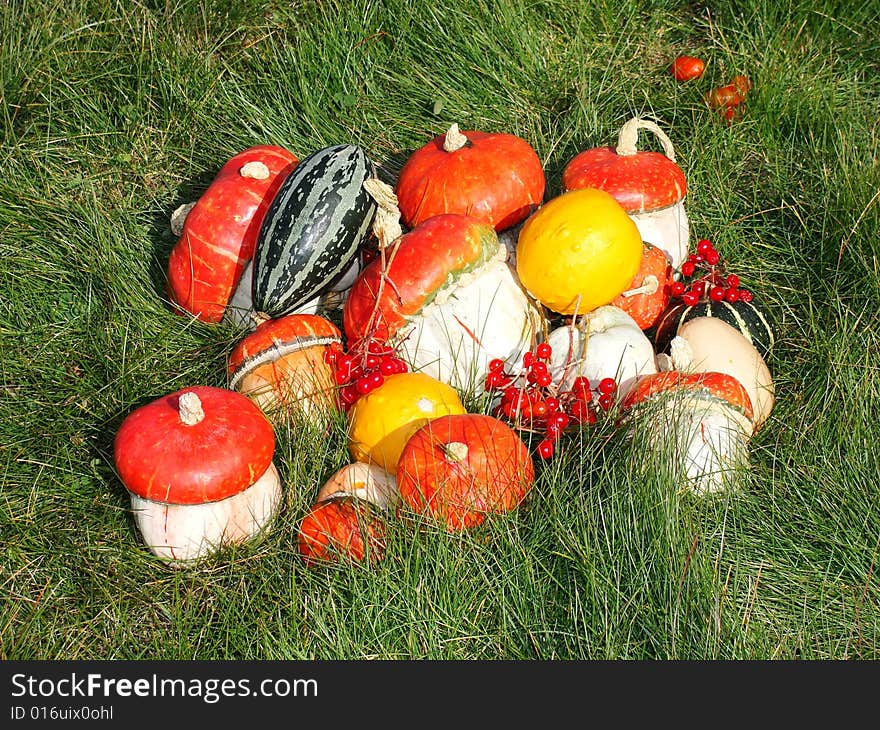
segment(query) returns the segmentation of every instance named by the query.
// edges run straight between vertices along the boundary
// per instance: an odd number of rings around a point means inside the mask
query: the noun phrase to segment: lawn
[[[880,659],[880,426],[876,415],[880,392],[880,5],[823,0],[711,2],[463,0],[457,3],[173,0],[166,2],[9,1],[0,8],[0,659]],[[136,407],[187,385],[226,386],[226,357],[242,333],[229,325],[209,325],[173,312],[165,296],[173,210],[199,197],[228,158],[256,143],[281,145],[301,158],[330,144],[360,144],[390,184],[411,152],[456,122],[464,129],[512,132],[531,143],[545,168],[548,199],[560,193],[562,168],[579,150],[614,143],[620,126],[636,115],[653,120],[669,135],[687,180],[691,239],[709,238],[769,313],[777,340],[769,361],[777,397],[770,419],[749,443],[749,468],[733,491],[709,498],[695,497],[659,469],[645,470],[632,442],[606,424],[569,436],[551,460],[536,460],[536,485],[520,508],[461,534],[390,517],[386,560],[308,568],[295,550],[299,523],[326,477],[349,460],[343,418],[326,438],[294,423],[276,430],[276,462],[285,484],[282,508],[269,531],[254,543],[223,551],[196,568],[173,570],[152,556],[141,541],[113,461],[113,436]],[[742,117],[727,125],[702,96],[738,73],[753,80]],[[682,84],[669,73],[670,60],[683,52],[706,59],[704,76]]]

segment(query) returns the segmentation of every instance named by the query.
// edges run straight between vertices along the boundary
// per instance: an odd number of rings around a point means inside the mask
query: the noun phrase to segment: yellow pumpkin
[[[566,315],[586,313],[609,303],[628,288],[639,268],[642,255],[642,239],[638,229],[621,204],[607,192],[593,188],[583,188],[564,193],[552,199],[526,220],[519,234],[516,249],[516,268],[521,282],[534,298],[555,312]]]
[[[405,445],[415,431],[430,420],[441,416],[462,414],[466,412],[458,393],[454,388],[426,374],[419,372],[408,372],[387,376],[381,386],[360,397],[348,412],[349,438],[349,449],[353,458],[357,461],[375,464],[392,473],[396,472],[397,463]]]

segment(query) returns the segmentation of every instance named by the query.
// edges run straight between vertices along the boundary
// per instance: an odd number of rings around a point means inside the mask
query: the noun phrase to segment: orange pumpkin
[[[441,417],[430,421],[413,434],[405,446],[398,463],[397,478],[401,499],[414,511],[427,514],[445,525],[450,532],[480,525],[489,514],[507,512],[516,508],[529,492],[534,481],[534,468],[528,448],[513,429],[499,419],[486,415],[469,413]]]
[[[652,327],[664,311],[670,298],[669,287],[673,272],[664,251],[644,241],[643,250],[639,268],[629,287],[610,303],[628,313],[643,331]]]
[[[311,567],[322,562],[332,562],[346,556],[356,561],[378,562],[384,558],[385,544],[385,523],[370,503],[349,495],[333,496],[314,504],[301,522],[298,538],[298,550],[306,565]]]

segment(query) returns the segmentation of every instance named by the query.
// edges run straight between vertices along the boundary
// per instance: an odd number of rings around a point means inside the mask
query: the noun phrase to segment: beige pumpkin
[[[678,330],[670,345],[670,356],[674,369],[685,372],[721,372],[733,376],[744,386],[750,397],[754,413],[752,421],[754,434],[760,429],[770,414],[775,401],[775,390],[771,374],[765,361],[758,351],[740,331],[718,318],[712,317],[697,317],[684,323]]]

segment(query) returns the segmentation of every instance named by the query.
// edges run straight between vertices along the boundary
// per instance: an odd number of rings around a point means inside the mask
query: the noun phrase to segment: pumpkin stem
[[[262,161],[251,161],[242,166],[239,170],[240,176],[258,180],[266,180],[270,175],[270,170]]]
[[[255,326],[255,327],[270,319],[269,315],[265,313],[261,312],[251,311],[249,314]]]
[[[621,156],[629,156],[637,153],[638,133],[640,129],[645,129],[654,133],[660,140],[666,155],[672,162],[676,162],[673,144],[667,135],[653,122],[636,117],[626,123],[620,130],[616,149],[616,153]]]
[[[648,275],[643,280],[641,286],[622,292],[620,296],[628,297],[640,294],[653,294],[659,289],[659,281],[655,275]]]
[[[398,199],[391,187],[377,178],[369,178],[362,183],[364,188],[377,204],[378,208],[373,222],[372,229],[379,242],[379,247],[383,249],[403,234],[400,222],[401,213],[398,207]]]
[[[201,402],[198,396],[195,392],[189,391],[180,395],[178,405],[179,416],[182,423],[189,426],[195,425],[204,419],[204,413]]]
[[[460,132],[459,127],[457,123],[453,123],[446,133],[443,145],[443,150],[450,153],[460,149],[468,144],[469,140],[464,134]]]
[[[465,462],[468,455],[468,445],[462,442],[452,442],[439,445],[446,459],[451,462],[458,463]]]
[[[172,232],[175,236],[180,236],[183,232],[186,219],[189,213],[196,204],[196,202],[191,202],[180,205],[172,214],[170,218],[170,225]]]

